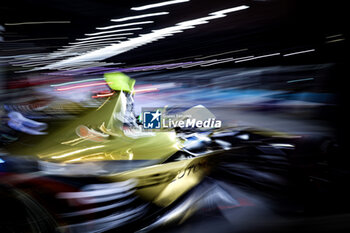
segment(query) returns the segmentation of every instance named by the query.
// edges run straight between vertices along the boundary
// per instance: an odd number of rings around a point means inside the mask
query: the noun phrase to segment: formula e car
[[[110,98],[100,107],[45,135],[32,136],[33,142],[27,144],[19,142],[8,145],[0,155],[0,199],[2,206],[0,213],[0,232],[108,232],[116,230],[120,232],[147,232],[169,224],[176,224],[184,221],[197,211],[207,209],[214,206],[224,206],[231,208],[254,204],[248,200],[232,196],[227,189],[221,187],[207,179],[212,174],[219,173],[227,178],[235,174],[243,182],[251,181],[255,184],[272,188],[282,182],[275,177],[284,177],[280,175],[288,170],[288,158],[295,149],[296,142],[301,137],[263,130],[243,127],[200,130],[195,128],[187,129],[172,129],[148,132],[134,130],[124,126],[121,115],[125,109],[125,96],[122,92]],[[254,168],[260,167],[259,176],[246,164],[247,160],[254,161]],[[37,127],[35,123],[29,122],[26,127]],[[22,125],[26,125],[23,119],[16,115],[17,119],[22,120]]]

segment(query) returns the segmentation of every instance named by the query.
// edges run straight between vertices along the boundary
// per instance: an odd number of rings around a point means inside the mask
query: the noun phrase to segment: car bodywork
[[[289,143],[295,136],[263,130],[240,128],[230,128],[214,130],[198,131],[194,129],[175,132],[175,130],[131,133],[125,130],[121,116],[125,110],[125,96],[121,94],[107,100],[100,108],[94,109],[47,136],[41,136],[40,140],[32,146],[12,147],[7,148],[11,155],[3,155],[0,173],[2,177],[0,185],[2,190],[12,190],[18,202],[18,193],[35,204],[40,211],[39,216],[50,216],[47,221],[63,232],[102,232],[117,228],[122,228],[127,225],[130,231],[142,230],[146,231],[176,220],[181,221],[191,215],[209,194],[213,186],[206,187],[202,185],[205,178],[217,164],[247,149],[258,150],[262,153],[284,155],[285,151],[294,149],[294,145]],[[28,209],[27,201],[19,200]],[[132,225],[138,220],[138,226]]]

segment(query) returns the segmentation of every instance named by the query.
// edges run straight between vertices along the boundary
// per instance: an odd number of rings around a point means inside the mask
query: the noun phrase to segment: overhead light
[[[222,53],[215,54],[203,57],[195,58],[195,60],[200,60],[209,58],[223,55],[234,53],[245,51],[249,50],[246,48],[243,49],[235,50]]]
[[[293,83],[297,82],[310,81],[315,79],[313,78],[303,78],[305,79],[300,79],[287,81],[287,83]]]
[[[105,30],[115,28],[117,28],[131,26],[136,25],[149,24],[155,22],[153,21],[144,21],[140,22],[128,23],[126,24],[114,25],[103,27],[98,27],[95,29],[100,30]]]
[[[6,26],[11,26],[26,25],[41,24],[66,24],[71,22],[69,21],[43,21],[41,22],[28,22],[12,23],[5,23]]]
[[[144,45],[173,35],[181,32],[188,29],[193,28],[197,25],[203,24],[215,19],[225,17],[225,12],[232,12],[249,8],[249,6],[243,6],[231,8],[211,13],[205,17],[195,19],[187,21],[182,22],[172,26],[152,31],[152,32],[140,35],[137,37],[131,38],[118,44],[114,44],[109,46],[86,53],[85,54],[73,57],[39,68],[42,69],[56,69],[62,67],[67,65],[65,64],[78,64],[82,62],[91,61],[89,62],[103,60],[108,58],[131,50]],[[116,32],[114,31],[107,32],[101,32],[97,34]]]
[[[211,15],[224,14],[231,13],[237,11],[244,10],[249,8],[249,6],[245,5],[240,6],[231,8],[230,8],[223,10],[211,13],[209,14]]]
[[[276,56],[280,55],[280,53],[274,53],[272,54],[262,55],[260,56],[249,58],[235,61],[235,63],[238,63],[247,61],[254,60],[267,57]]]
[[[66,48],[75,48],[88,47],[95,46],[104,45],[108,44],[107,45],[115,43],[119,43],[121,41],[103,41],[94,43],[82,44],[73,45],[65,46],[62,47]]]
[[[143,18],[156,16],[165,15],[169,14],[169,12],[158,12],[156,13],[146,14],[135,16],[126,17],[118,19],[111,19],[112,22],[121,22],[130,20]]]
[[[289,56],[301,54],[306,53],[313,52],[316,50],[314,49],[310,49],[308,50],[307,50],[296,52],[285,54],[282,56]]]
[[[224,63],[235,61],[243,59],[247,59],[255,57],[253,56],[244,56],[246,57],[235,58],[221,59],[219,61],[212,63],[208,64],[204,64],[200,66],[202,67],[210,66],[214,65]]]
[[[128,31],[140,30],[143,28],[129,28],[127,29],[122,29],[118,30],[108,31],[93,33],[85,34],[87,36],[94,36],[106,34],[111,33],[115,33],[119,32]]]
[[[327,36],[326,39],[331,39],[336,37],[340,37],[343,35],[341,34],[337,34],[335,35]]]
[[[208,23],[209,20],[225,17],[227,16],[226,13],[229,13],[247,9],[249,8],[249,6],[243,5],[242,6],[234,7],[235,8],[230,8],[223,10],[210,13],[209,16],[199,18],[178,23],[177,25],[184,26],[184,29],[194,28],[194,26]]]
[[[109,35],[97,36],[85,38],[83,38],[75,39],[78,41],[84,41],[98,39],[102,38],[106,38],[116,36],[123,36],[132,35],[135,33],[123,33],[119,34],[115,34]]]
[[[101,39],[93,40],[83,41],[75,42],[71,42],[68,44],[75,45],[82,44],[86,44],[94,42],[108,41],[112,41],[116,40],[125,39],[126,37],[115,37],[110,38]]]
[[[168,1],[152,4],[142,6],[138,7],[132,7],[131,10],[139,11],[144,10],[145,10],[153,8],[160,7],[168,5],[176,4],[185,2],[189,2],[191,0],[171,0],[173,1]]]
[[[65,40],[69,38],[67,37],[51,37],[47,38],[32,38],[24,39],[12,40],[6,41],[7,43],[16,42],[31,41],[49,40],[61,40],[59,39]]]

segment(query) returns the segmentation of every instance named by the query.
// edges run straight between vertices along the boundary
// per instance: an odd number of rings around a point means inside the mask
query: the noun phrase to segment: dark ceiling
[[[190,2],[163,7],[159,11],[170,11],[169,15],[157,18],[154,24],[143,29],[141,33],[146,33],[152,30],[170,26],[183,21],[205,16],[212,12],[241,5],[250,5],[249,10],[231,13],[225,18],[213,20],[209,23],[170,37],[149,44],[109,59],[116,62],[124,62],[130,65],[146,62],[200,55],[206,56],[217,53],[221,53],[238,49],[249,48],[240,55],[261,54],[275,52],[285,52],[312,48],[316,48],[323,53],[312,58],[314,62],[330,62],[339,58],[339,53],[345,46],[345,42],[337,43],[328,43],[327,37],[340,34],[345,37],[345,9],[343,1],[319,1],[309,0],[305,1],[279,0],[234,1],[224,0],[191,0]],[[0,56],[53,51],[73,41],[77,38],[83,38],[85,33],[96,32],[95,27],[112,25],[110,19],[128,16],[135,13],[129,9],[134,6],[139,6],[160,1],[100,0],[13,0],[0,2],[0,24],[5,28],[4,41],[0,43]],[[72,23],[66,24],[8,25],[12,23],[31,21],[69,21]],[[310,57],[302,62],[310,61]]]

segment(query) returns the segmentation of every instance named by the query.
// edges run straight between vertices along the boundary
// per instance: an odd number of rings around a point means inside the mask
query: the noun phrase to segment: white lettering
[[[197,121],[196,124],[197,129],[198,128],[202,127],[203,123],[203,121]]]
[[[219,120],[215,122],[215,128],[221,128],[222,122]]]
[[[186,127],[195,127],[196,119],[192,118],[194,119],[187,119],[186,123]]]

